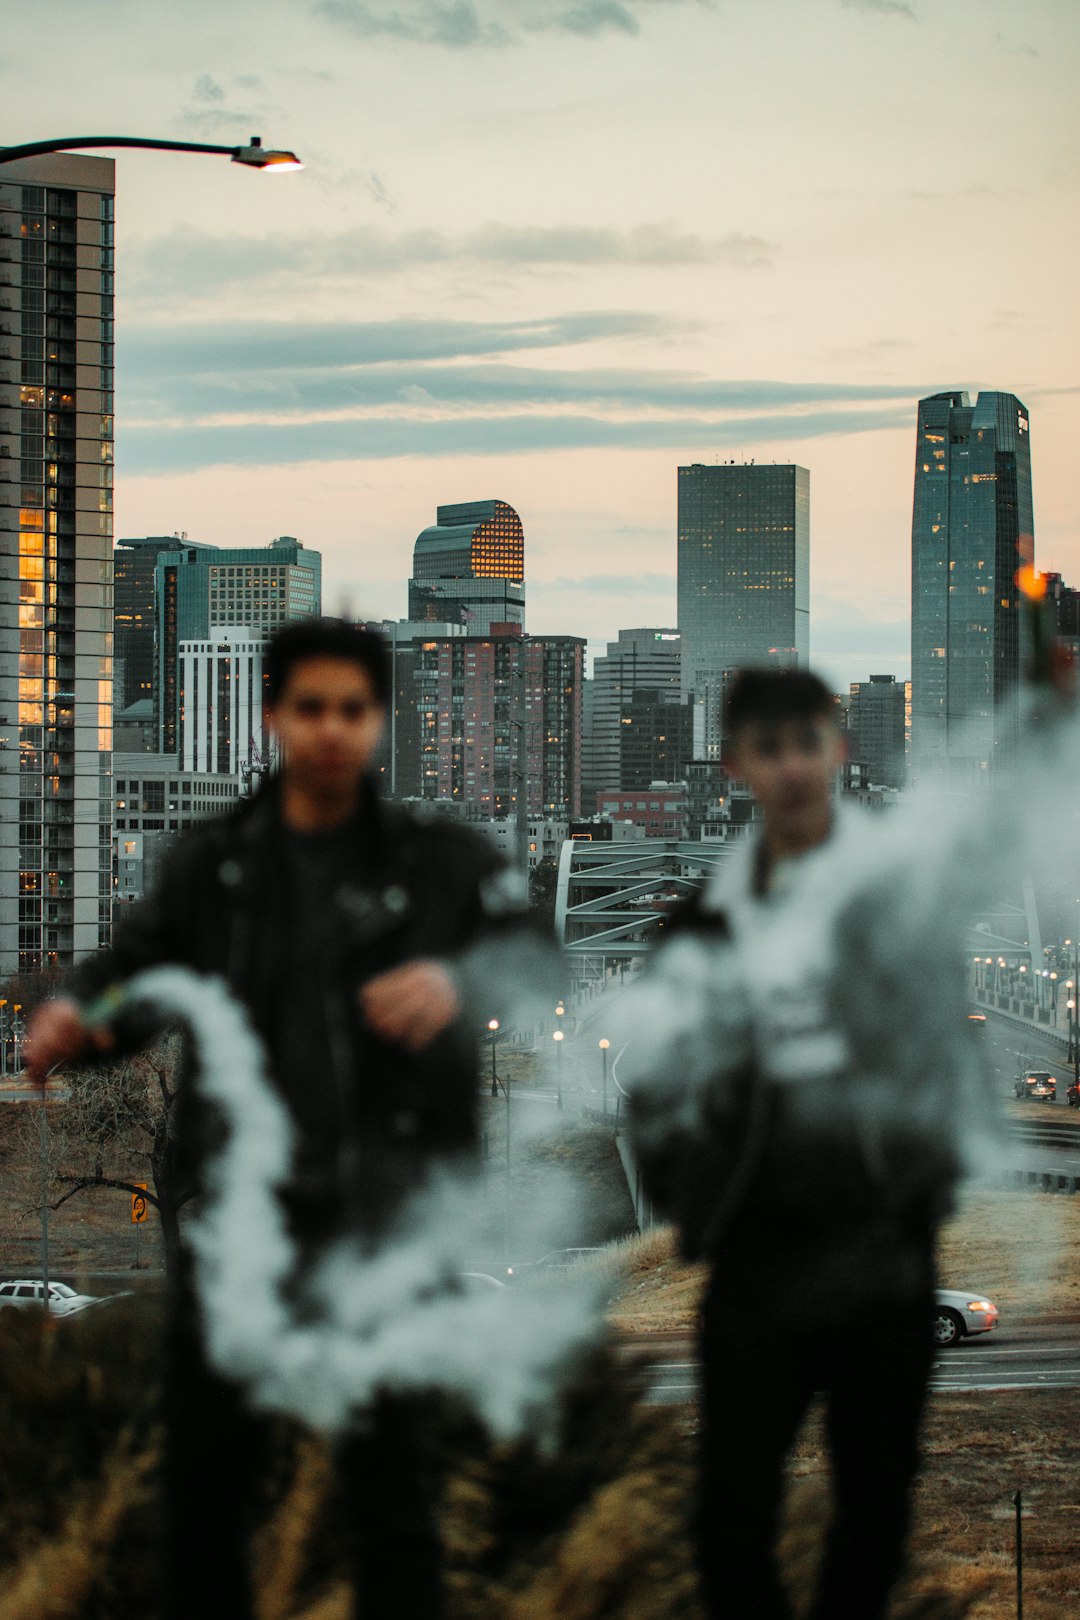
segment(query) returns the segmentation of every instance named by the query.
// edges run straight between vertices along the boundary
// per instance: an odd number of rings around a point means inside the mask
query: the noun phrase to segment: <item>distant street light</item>
[[[263,148],[260,137],[254,135],[246,146],[233,146],[120,136],[92,136],[54,139],[27,143],[0,148],[0,165],[23,159],[65,151],[98,148],[130,148],[188,152],[228,156],[232,162],[267,172],[287,172],[302,169],[304,165],[293,151]]]
[[[601,1038],[598,1044],[602,1055],[602,1112],[606,1122],[608,1112],[607,1097],[608,1071],[608,1052],[611,1042],[605,1038]]]
[[[564,1032],[556,1029],[553,1033],[553,1039],[556,1044],[557,1054],[557,1085],[556,1106],[559,1111],[563,1110],[562,1080],[562,1043],[564,1039]]]
[[[491,1019],[488,1023],[488,1028],[491,1033],[491,1084],[490,1095],[495,1099],[498,1095],[498,1080],[496,1070],[496,1047],[497,1033],[500,1027],[498,1019]]]

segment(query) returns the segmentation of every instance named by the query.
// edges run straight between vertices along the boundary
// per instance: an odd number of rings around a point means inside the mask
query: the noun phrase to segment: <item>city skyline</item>
[[[1042,565],[1075,579],[1080,561],[1069,455],[1077,389],[1068,362],[1077,217],[1062,204],[1076,177],[1072,75],[1080,18],[1065,0],[931,7],[922,0],[813,0],[737,10],[691,0],[541,6],[533,0],[478,0],[452,7],[421,1],[215,7],[198,0],[173,15],[116,0],[107,35],[80,5],[57,5],[49,81],[66,86],[63,107],[44,94],[35,18],[12,18],[3,68],[9,141],[88,130],[294,145],[308,165],[305,174],[266,180],[214,159],[124,152],[118,159],[118,533],[180,528],[215,545],[291,532],[326,555],[327,604],[371,617],[396,616],[403,572],[398,546],[436,505],[494,491],[517,507],[530,539],[530,629],[585,634],[595,650],[626,625],[674,622],[675,522],[669,470],[681,462],[745,457],[809,466],[814,486],[813,660],[839,689],[881,667],[906,674],[912,416],[918,399],[944,389],[1015,391],[1039,418],[1034,510]],[[934,119],[933,155],[913,133]]]

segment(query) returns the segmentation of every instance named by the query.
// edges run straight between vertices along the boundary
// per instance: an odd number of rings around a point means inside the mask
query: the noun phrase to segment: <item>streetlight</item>
[[[498,1080],[496,1070],[496,1044],[499,1021],[493,1018],[488,1023],[488,1028],[491,1033],[491,1087],[490,1094],[493,1098],[498,1096]]]
[[[0,1075],[6,1078],[8,1070],[7,1063],[7,1032],[8,1016],[7,1012],[8,1002],[6,998],[0,998]]]
[[[295,171],[303,168],[303,164],[294,152],[282,149],[263,148],[260,137],[254,135],[246,146],[233,146],[120,136],[94,136],[52,139],[0,148],[0,164],[63,151],[96,148],[131,148],[188,152],[228,156],[234,162],[269,173]]]
[[[608,1052],[610,1045],[609,1039],[601,1038],[598,1043],[602,1058],[602,1111],[606,1123],[608,1110],[607,1099],[608,1067]]]
[[[562,1082],[562,1043],[564,1039],[563,1030],[555,1030],[553,1034],[553,1039],[556,1044],[557,1054],[557,1067],[556,1106],[559,1111],[563,1110]]]
[[[41,1198],[41,1261],[43,1296],[43,1303],[46,1315],[50,1312],[49,1293],[49,1253],[48,1198],[49,1184],[48,1161],[48,1135],[45,1086],[42,1084],[40,1104],[40,1138],[42,1183]]]

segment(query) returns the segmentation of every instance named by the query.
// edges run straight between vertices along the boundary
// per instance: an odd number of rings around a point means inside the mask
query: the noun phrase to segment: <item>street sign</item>
[[[148,1202],[146,1195],[148,1184],[144,1183],[133,1184],[141,1190],[132,1194],[131,1207],[131,1223],[137,1225],[146,1222],[148,1218]]]

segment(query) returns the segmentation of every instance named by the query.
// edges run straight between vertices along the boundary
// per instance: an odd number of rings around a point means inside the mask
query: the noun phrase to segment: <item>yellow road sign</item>
[[[148,1184],[144,1183],[136,1183],[135,1186],[142,1190],[132,1194],[131,1207],[131,1224],[142,1224],[148,1219],[148,1201],[146,1195]]]

